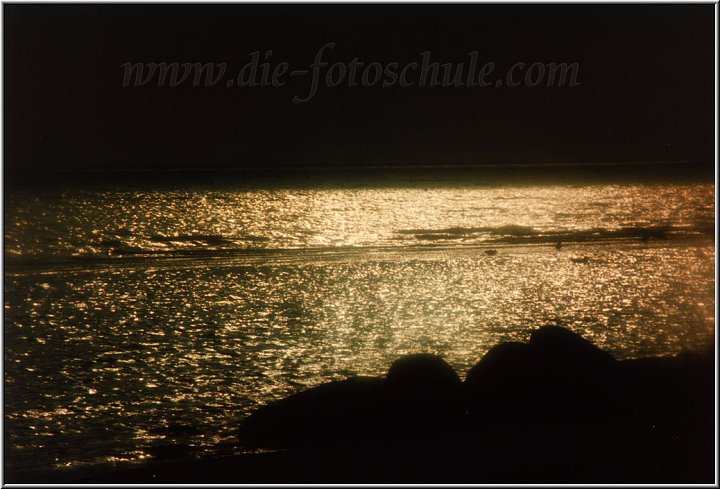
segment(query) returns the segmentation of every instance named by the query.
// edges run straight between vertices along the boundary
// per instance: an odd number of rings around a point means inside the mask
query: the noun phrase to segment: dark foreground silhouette
[[[495,346],[469,372],[464,383],[447,363],[434,355],[420,354],[401,357],[391,367],[385,378],[357,377],[322,385],[260,408],[240,425],[238,436],[241,445],[250,448],[279,449],[275,452],[151,466],[93,477],[89,482],[316,483],[402,483],[712,483],[714,479],[714,351],[681,354],[675,357],[619,361],[577,335],[561,327],[543,327],[533,332],[529,343],[505,343]]]

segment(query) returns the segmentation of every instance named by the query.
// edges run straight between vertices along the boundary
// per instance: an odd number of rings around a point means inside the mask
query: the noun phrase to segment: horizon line
[[[140,168],[136,166],[130,167],[110,167],[104,168],[82,167],[46,169],[47,173],[70,173],[77,172],[100,173],[122,173],[163,172],[172,173],[217,171],[222,172],[234,172],[270,169],[327,170],[374,170],[415,169],[473,169],[487,168],[578,167],[629,166],[688,164],[709,164],[712,160],[702,159],[685,159],[681,160],[645,160],[623,161],[575,162],[499,163],[459,163],[437,164],[386,164],[330,165],[278,164],[239,166],[220,165],[197,167],[163,167],[151,166]],[[9,172],[22,172],[22,169],[10,169],[6,167],[5,170]]]

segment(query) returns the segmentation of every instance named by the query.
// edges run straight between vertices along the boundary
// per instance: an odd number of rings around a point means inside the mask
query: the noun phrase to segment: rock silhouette
[[[399,440],[416,439],[445,434],[462,410],[462,383],[456,372],[441,358],[426,353],[404,356],[392,364],[386,378],[356,377],[321,385],[260,408],[241,425],[238,435],[243,446],[270,448],[300,446],[322,447],[328,444],[378,442],[394,443]]]
[[[387,398],[386,383],[384,379],[365,377],[354,377],[345,380],[324,384],[288,397],[260,408],[241,425],[238,435],[242,445],[254,448],[271,448],[310,445],[323,445],[347,442],[362,441],[371,436],[377,429],[377,424],[385,422]]]
[[[552,325],[533,330],[528,343],[509,342],[492,347],[461,381],[451,367],[439,357],[426,354],[404,356],[391,365],[386,379],[353,379],[324,385],[260,409],[243,424],[239,433],[241,444],[265,438],[284,441],[287,448],[300,439],[322,445],[332,440],[356,447],[371,445],[376,453],[400,443],[403,448],[394,453],[395,465],[378,469],[386,481],[403,474],[413,480],[419,469],[417,460],[430,453],[438,470],[431,475],[422,467],[429,481],[536,482],[646,482],[710,480],[712,473],[712,432],[713,392],[712,353],[681,355],[677,357],[621,361],[570,330]]]
[[[506,429],[505,425],[513,423],[517,426],[528,424],[525,429],[533,432],[539,430],[554,432],[560,427],[578,423],[586,425],[589,419],[608,414],[603,404],[609,393],[614,389],[617,363],[613,357],[577,335],[564,328],[547,326],[532,333],[529,343],[505,343],[492,348],[468,373],[464,385],[467,398],[470,421],[476,428],[482,428],[488,418],[494,420],[493,425]],[[533,421],[541,416],[543,423]]]
[[[714,482],[714,349],[669,357],[619,361],[575,333],[561,327],[542,327],[532,333],[528,343],[509,342],[492,347],[468,373],[464,383],[446,362],[435,355],[419,354],[401,357],[392,364],[385,378],[359,377],[323,384],[262,407],[241,423],[237,434],[242,447],[281,449],[276,452],[162,465],[94,478],[82,482],[411,483],[706,483]]]
[[[415,354],[402,357],[394,362],[389,369],[386,379],[387,385],[388,413],[393,427],[386,430],[386,434],[406,440],[432,439],[453,433],[457,427],[458,417],[462,415],[464,410],[462,382],[453,368],[438,356],[427,354]]]

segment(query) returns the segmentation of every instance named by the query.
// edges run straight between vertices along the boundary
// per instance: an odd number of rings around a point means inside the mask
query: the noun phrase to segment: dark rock
[[[714,349],[702,354],[685,354],[674,357],[619,361],[568,329],[547,326],[533,332],[528,343],[506,343],[495,346],[469,371],[464,383],[447,363],[435,355],[420,354],[401,357],[390,368],[386,378],[355,378],[326,384],[262,407],[240,426],[239,437],[244,446],[291,448],[289,465],[298,480],[331,482],[602,483],[708,482],[714,479]]]
[[[495,346],[468,372],[464,385],[467,402],[469,430],[483,443],[483,455],[501,465],[505,458],[516,458],[526,464],[524,471],[529,474],[543,466],[555,466],[580,463],[574,458],[582,455],[580,439],[599,439],[603,437],[608,415],[618,409],[614,402],[613,388],[617,363],[613,357],[581,337],[564,328],[547,326],[533,332],[528,343],[506,343]]]
[[[453,436],[462,421],[464,406],[462,394],[462,382],[452,367],[440,357],[429,354],[412,354],[400,358],[391,365],[387,375],[388,399],[388,412],[391,422],[393,436],[405,439],[432,439],[444,436]]]
[[[332,382],[298,393],[260,408],[245,420],[240,427],[238,434],[241,445],[249,447],[284,447],[313,444],[325,444],[358,442],[372,436],[377,430],[386,410],[386,392],[384,379],[368,377],[354,377],[342,381]]]
[[[708,479],[713,442],[710,430],[713,395],[712,356],[685,354],[677,357],[619,361],[578,335],[560,327],[544,327],[533,332],[528,343],[505,343],[492,348],[468,373],[464,385],[468,404],[470,429],[482,443],[473,449],[494,466],[501,481],[513,481],[511,474],[519,472],[531,478],[515,482],[560,481],[605,482],[609,481],[648,482]],[[560,480],[550,477],[556,471]]]
[[[464,410],[462,399],[461,381],[456,372],[441,358],[426,353],[401,357],[390,368],[386,378],[356,377],[341,381],[328,383],[288,397],[260,408],[242,423],[238,435],[242,445],[252,447],[320,446],[347,443],[379,442],[392,443],[398,440],[427,439],[444,433],[457,423]]]
[[[466,377],[465,386],[481,388],[482,384],[500,382],[504,384],[515,379],[508,378],[517,375],[521,375],[532,367],[531,363],[531,356],[529,353],[529,345],[517,342],[507,342],[492,347],[483,357],[480,362],[470,369]]]
[[[496,390],[523,391],[525,395],[537,391],[558,390],[557,394],[563,397],[587,390],[588,383],[605,385],[612,377],[616,362],[613,357],[580,336],[564,328],[551,326],[545,326],[532,333],[529,343],[525,344],[513,342],[501,344],[494,347],[468,372],[464,385],[466,390],[471,397],[475,395],[486,397],[489,393],[488,389]]]
[[[421,353],[402,356],[391,365],[386,378],[392,388],[412,390],[433,395],[437,392],[444,392],[454,389],[459,388],[462,382],[458,375],[451,366],[440,357],[430,354]]]
[[[643,460],[654,471],[658,465],[671,479],[687,480],[709,474],[714,461],[713,457],[715,416],[713,411],[715,379],[714,352],[710,351],[703,353],[684,353],[674,357],[647,358],[621,361],[621,381],[616,384],[618,398],[622,399],[622,414],[614,419],[614,434],[619,446],[637,460]],[[651,465],[648,459],[654,458],[657,462]]]
[[[532,332],[528,346],[537,366],[546,369],[553,369],[555,375],[585,375],[592,372],[604,371],[615,363],[614,357],[572,331],[558,326],[544,326]]]
[[[556,326],[542,326],[531,333],[530,340],[530,344],[536,348],[551,348],[559,352],[566,354],[579,354],[601,361],[609,361],[615,359],[609,353],[605,352],[581,336],[564,327]]]

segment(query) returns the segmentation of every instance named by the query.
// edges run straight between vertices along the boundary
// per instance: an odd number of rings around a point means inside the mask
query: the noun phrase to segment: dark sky
[[[713,159],[714,117],[713,59],[714,15],[713,5],[358,5],[4,5],[5,169],[216,167],[220,166],[442,164]],[[494,81],[516,62],[578,62],[580,87],[393,88],[321,87],[315,99],[295,105],[291,96],[308,94],[309,77],[300,78],[281,88],[173,87],[121,87],[123,62],[227,62],[229,75],[249,61],[250,51],[273,49],[272,62],[287,61],[292,69],[308,68],[319,48],[332,40],[337,45],[324,56],[329,62],[352,60],[406,63],[419,60],[423,50],[442,63],[468,61],[467,52],[477,51],[480,62],[495,62]]]

